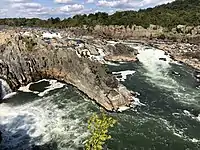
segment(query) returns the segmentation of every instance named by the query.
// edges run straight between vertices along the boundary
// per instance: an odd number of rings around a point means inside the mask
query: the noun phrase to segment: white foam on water
[[[44,91],[39,93],[38,96],[42,96],[41,97],[49,93],[50,91],[64,87],[66,84],[64,84],[60,82],[59,82],[56,80],[47,80],[45,81],[49,81],[50,85],[51,86],[45,87],[47,89]]]
[[[183,111],[184,115],[185,115],[195,120],[200,122],[200,113],[197,117],[192,114],[187,110],[185,110]]]
[[[175,60],[171,60],[171,62],[169,63],[175,64],[180,66],[184,65],[183,64]]]
[[[176,136],[186,141],[189,141],[195,143],[199,143],[200,141],[200,139],[192,138],[186,135],[184,132],[185,129],[177,129],[176,126],[172,125],[174,126],[170,125],[170,122],[164,119],[160,118],[158,119],[161,121],[161,125],[169,131],[171,132]]]
[[[200,123],[200,113],[197,118],[197,119]]]
[[[145,70],[146,71],[142,74],[146,77],[145,80],[146,80],[150,83],[164,90],[168,91],[173,92],[174,96],[174,98],[182,103],[189,104],[197,104],[196,96],[199,95],[199,92],[192,88],[181,85],[173,78],[169,75],[169,70],[171,75],[171,66],[170,64],[174,62],[170,57],[169,55],[165,55],[165,52],[161,50],[154,48],[142,45],[137,45],[139,46],[131,46],[136,49],[137,49],[139,53],[137,56],[140,62],[142,63]],[[159,59],[162,58],[166,59],[166,61],[162,60]]]
[[[133,97],[133,101],[134,100],[132,105],[133,107],[138,106],[147,106],[145,104],[140,102],[139,98],[135,97]]]
[[[126,71],[112,72],[112,74],[116,75],[114,74],[118,74],[122,75],[122,78],[116,78],[120,81],[125,81],[126,80],[128,75],[132,75],[137,71],[129,70],[124,70]]]
[[[131,107],[126,106],[122,106],[118,108],[118,112],[122,112],[129,109]]]
[[[88,106],[88,102],[84,101],[80,102],[81,101],[68,100],[66,99],[58,104],[55,102],[59,100],[60,93],[58,93],[51,96],[41,98],[37,100],[33,101],[20,105],[14,107],[8,104],[0,104],[0,127],[3,134],[3,139],[4,139],[2,144],[3,148],[13,149],[17,150],[26,149],[31,145],[24,144],[26,139],[29,139],[29,144],[33,144],[40,145],[47,143],[53,140],[58,144],[59,149],[76,149],[75,147],[81,144],[88,135],[86,122],[82,121],[87,117],[91,115],[91,111],[86,111]],[[58,106],[61,104],[63,105],[62,109]]]
[[[8,97],[6,95],[11,93],[12,91],[10,87],[6,81],[2,79],[0,79],[0,84],[1,88],[0,86],[1,93],[0,98],[5,99],[5,97]]]
[[[40,80],[36,82],[29,83],[27,86],[20,87],[18,90],[19,91],[31,93],[38,94],[38,96],[42,97],[43,96],[49,93],[50,91],[64,87],[66,84],[64,84],[60,82],[59,82],[56,80],[47,79],[44,79]],[[32,91],[29,89],[31,85],[34,85],[32,84],[43,82],[41,81],[45,81],[49,82],[50,86],[44,88],[46,89],[46,90],[42,92],[34,91]]]
[[[17,92],[12,92],[8,94],[7,94],[3,97],[3,101],[4,100],[11,98],[17,94]]]
[[[46,32],[44,33],[43,33],[42,37],[45,38],[62,38],[60,33],[52,33]]]
[[[112,66],[120,66],[120,64],[108,61],[105,61],[105,64]]]
[[[29,83],[28,85],[20,87],[18,90],[19,91],[29,93],[33,93],[37,94],[40,93],[36,91],[32,91],[29,89],[32,84],[36,83],[38,82],[31,82],[33,83]]]
[[[171,60],[169,56],[165,55],[164,51],[152,48],[144,47],[146,46],[143,46],[139,47],[135,47],[137,48],[139,53],[137,56],[139,60],[143,65],[146,70],[146,71],[145,75],[149,78],[146,79],[148,80],[154,84],[156,84],[163,87],[164,88],[174,88],[174,86],[176,86],[177,82],[170,77],[169,77],[168,73],[168,69],[171,67],[169,63],[170,63]],[[166,61],[160,60],[160,58],[162,58],[166,59]]]

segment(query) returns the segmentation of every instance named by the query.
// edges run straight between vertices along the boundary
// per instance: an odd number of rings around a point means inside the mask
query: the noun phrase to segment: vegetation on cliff
[[[90,136],[88,140],[86,141],[85,148],[87,150],[102,150],[103,148],[103,146],[107,140],[111,138],[112,137],[108,134],[108,130],[111,126],[112,128],[116,122],[116,120],[111,117],[107,116],[107,115],[103,113],[99,115],[95,114],[88,120],[88,128],[90,132]]]
[[[94,14],[85,15],[75,15],[74,17],[62,20],[59,18],[51,18],[47,20],[42,20],[37,18],[27,19],[26,18],[0,19],[0,25],[20,26],[24,26],[45,27],[52,27],[61,28],[81,26],[86,25],[90,26],[101,25],[126,25],[124,26],[140,25],[146,28],[151,24],[159,25],[165,27],[171,28],[181,24],[185,25],[196,26],[200,24],[200,0],[176,0],[174,2],[157,6],[153,8],[149,8],[137,11],[125,11],[117,12],[111,15],[109,15],[106,13],[99,12]]]

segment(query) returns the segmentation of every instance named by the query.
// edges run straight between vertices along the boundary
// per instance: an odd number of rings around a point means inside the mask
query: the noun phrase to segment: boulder
[[[85,48],[89,50],[91,55],[99,55],[99,54],[95,46],[91,45],[85,44]]]
[[[166,61],[168,60],[165,58],[159,58],[159,60]]]
[[[116,45],[115,43],[115,49],[113,53],[115,54],[113,55],[134,55],[132,54],[137,55],[138,54],[138,50],[135,49],[126,45],[121,43],[117,43]]]
[[[180,73],[176,72],[177,71],[172,71],[172,74],[175,75],[180,76]]]

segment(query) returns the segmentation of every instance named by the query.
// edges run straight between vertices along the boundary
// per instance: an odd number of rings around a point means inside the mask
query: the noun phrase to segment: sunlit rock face
[[[29,83],[44,78],[50,78],[60,80],[65,82],[71,84],[76,87],[90,98],[94,100],[99,104],[106,109],[110,111],[114,111],[118,110],[122,106],[129,106],[133,100],[132,97],[132,93],[125,88],[118,88],[122,86],[116,79],[117,84],[115,83],[116,86],[114,87],[107,82],[110,75],[105,70],[101,63],[98,62],[83,56],[80,57],[77,53],[75,47],[79,46],[78,40],[73,40],[75,44],[69,45],[68,44],[71,40],[63,38],[64,39],[57,38],[49,39],[48,41],[42,36],[36,34],[40,31],[35,31],[32,36],[28,36],[20,33],[19,31],[11,32],[4,34],[11,34],[12,38],[8,38],[7,41],[0,50],[1,53],[0,58],[0,69],[1,73],[0,77],[4,77],[9,83],[11,89],[16,90],[20,87]]]

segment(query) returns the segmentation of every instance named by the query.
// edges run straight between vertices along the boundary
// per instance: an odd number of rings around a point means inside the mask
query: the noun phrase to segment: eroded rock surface
[[[107,45],[108,51],[111,53],[104,57],[105,59],[105,60],[109,61],[120,62],[132,62],[137,61],[136,55],[138,54],[138,51],[135,49],[126,45],[121,43],[118,43],[114,45]]]
[[[132,95],[133,93],[129,91],[122,85],[111,75],[107,73],[102,65],[97,61],[93,61],[85,57],[81,57],[77,52],[76,47],[80,47],[81,43],[76,40],[74,42],[65,38],[61,39],[51,38],[53,39],[45,39],[38,33],[21,33],[21,31],[16,31],[12,31],[2,33],[0,38],[4,38],[4,35],[10,35],[10,38],[3,39],[0,45],[0,77],[7,81],[13,90],[17,90],[21,86],[25,85],[31,82],[44,78],[51,78],[66,82],[73,85],[88,96],[90,98],[94,100],[99,104],[106,109],[110,111],[115,111],[122,107],[131,105],[132,99]],[[92,53],[95,55],[97,53],[95,48],[93,47]],[[88,46],[84,46],[84,48],[88,49]],[[69,45],[71,41],[71,47]]]

